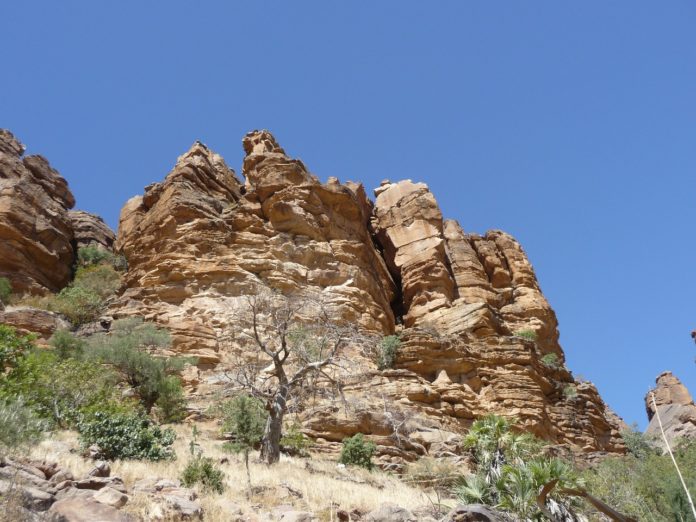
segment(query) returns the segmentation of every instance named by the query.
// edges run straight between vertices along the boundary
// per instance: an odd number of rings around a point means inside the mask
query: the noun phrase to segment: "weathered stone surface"
[[[128,500],[128,496],[124,493],[110,487],[104,487],[95,494],[93,498],[96,501],[116,508],[120,508],[126,504]]]
[[[466,505],[461,504],[454,507],[440,522],[499,522],[511,520],[511,518],[494,510],[488,506],[476,504]]]
[[[667,439],[671,444],[681,437],[696,437],[696,406],[688,390],[677,377],[670,372],[664,372],[656,378],[656,387],[646,394],[645,400],[649,423],[645,433],[648,435],[662,438],[657,413],[659,414]],[[653,395],[657,406],[657,411],[652,399]]]
[[[182,156],[163,182],[147,187],[144,194],[128,201],[122,210],[116,248],[127,256],[126,289],[109,311],[115,317],[140,315],[168,327],[173,335],[173,351],[199,358],[199,372],[187,376],[188,388],[201,398],[213,396],[225,380],[223,372],[241,355],[234,328],[246,296],[268,291],[323,299],[336,321],[354,324],[376,336],[400,333],[402,342],[394,370],[377,371],[374,362],[360,353],[351,353],[352,379],[343,389],[350,407],[326,398],[301,413],[306,433],[317,440],[319,451],[336,451],[342,438],[362,431],[378,444],[380,466],[394,470],[421,455],[446,455],[460,459],[457,439],[475,419],[492,412],[518,418],[526,430],[578,452],[623,452],[616,417],[611,415],[592,384],[575,382],[564,364],[555,314],[541,292],[534,271],[521,246],[509,235],[495,230],[482,235],[466,234],[455,221],[444,221],[439,207],[427,185],[410,181],[384,182],[377,190],[374,205],[358,183],[341,184],[334,177],[322,185],[300,161],[289,157],[268,131],[255,131],[244,137],[244,185],[217,155],[198,142]],[[427,441],[422,435],[430,430],[449,434],[446,441]]]
[[[103,504],[92,499],[77,497],[69,497],[55,502],[48,511],[48,522],[55,522],[135,522],[134,518],[109,505]]]
[[[364,519],[368,522],[417,522],[416,518],[409,510],[392,503],[383,503],[376,509],[368,513]]]
[[[303,164],[286,156],[268,132],[255,132],[244,138],[246,185],[242,185],[220,157],[198,142],[182,156],[164,182],[148,187],[144,195],[130,200],[122,210],[117,245],[127,258],[129,267],[125,280],[127,289],[113,308],[114,316],[143,315],[168,327],[172,331],[174,351],[197,357],[202,368],[221,362],[221,349],[229,346],[230,330],[239,307],[245,304],[244,296],[266,290],[322,297],[340,319],[354,321],[373,331],[390,333],[395,325],[390,303],[394,295],[394,285],[368,231],[365,208],[354,191],[336,182],[322,184],[309,174]]]
[[[38,335],[37,342],[42,345],[46,345],[48,340],[56,330],[67,329],[71,327],[70,323],[60,315],[49,311],[27,307],[8,306],[4,311],[0,311],[0,324],[7,324],[17,329],[19,333],[25,335],[30,333],[34,333]]]
[[[74,198],[65,179],[41,156],[23,156],[24,148],[9,131],[0,130],[0,276],[9,278],[15,294],[29,293],[36,294],[59,290],[69,282],[74,256],[72,243],[73,233],[67,210],[74,206]]]
[[[94,246],[108,250],[112,250],[115,240],[115,234],[108,226],[100,216],[81,210],[71,210],[68,214],[73,231],[75,243],[78,249],[83,247]]]

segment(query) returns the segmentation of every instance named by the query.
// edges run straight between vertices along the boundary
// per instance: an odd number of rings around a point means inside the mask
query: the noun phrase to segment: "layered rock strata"
[[[650,436],[661,437],[659,422],[661,420],[667,439],[671,444],[681,437],[696,437],[696,406],[690,393],[677,377],[670,372],[664,372],[656,378],[656,387],[646,394],[645,401],[647,414],[650,421],[645,433]],[[659,413],[660,420],[655,413]]]
[[[77,210],[70,210],[69,217],[74,236],[75,245],[77,249],[92,246],[107,250],[112,250],[116,238],[114,233],[108,226],[100,216],[85,211]]]
[[[361,185],[332,179],[322,184],[301,161],[289,157],[268,131],[255,131],[244,137],[243,184],[221,158],[199,142],[180,158],[163,182],[147,187],[143,196],[132,198],[122,210],[116,247],[128,258],[127,288],[112,308],[114,316],[141,315],[168,327],[173,333],[173,351],[198,357],[202,369],[210,369],[200,376],[199,397],[212,396],[223,386],[222,372],[241,352],[234,324],[246,296],[269,290],[323,299],[337,322],[349,322],[377,336],[400,333],[402,341],[394,370],[378,371],[372,361],[355,352],[353,378],[344,388],[344,402],[324,399],[307,406],[302,415],[306,431],[329,449],[346,436],[362,431],[378,442],[385,466],[423,454],[453,454],[459,451],[460,436],[474,419],[491,412],[517,417],[526,429],[550,441],[581,451],[624,451],[616,423],[591,383],[576,383],[564,365],[555,315],[541,292],[533,270],[522,248],[511,236],[497,230],[481,235],[465,233],[457,222],[444,220],[435,198],[424,183],[385,181],[376,191],[376,201],[370,201]]]
[[[42,294],[48,291],[57,291],[69,282],[74,258],[73,233],[68,211],[74,206],[74,198],[65,179],[51,167],[46,159],[39,155],[24,156],[24,147],[8,130],[0,130],[0,276],[10,279],[14,293]]]

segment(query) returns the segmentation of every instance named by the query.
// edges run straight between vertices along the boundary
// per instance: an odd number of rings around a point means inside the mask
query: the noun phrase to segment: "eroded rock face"
[[[658,413],[668,440],[671,444],[681,437],[696,437],[696,406],[688,390],[675,375],[670,372],[664,372],[656,378],[656,387],[646,394],[645,401],[649,424],[646,430],[647,435],[662,437],[656,412]]]
[[[355,321],[370,330],[388,333],[394,330],[394,319],[390,304],[394,294],[394,285],[368,231],[364,191],[354,191],[334,180],[322,185],[299,161],[287,157],[270,134],[264,131],[247,134],[243,143],[247,155],[244,161],[246,184],[242,185],[220,156],[198,143],[182,156],[163,182],[147,187],[144,195],[131,199],[122,210],[117,246],[127,257],[129,268],[126,278],[127,289],[113,309],[117,315],[138,314],[160,322],[172,330],[174,350],[198,357],[203,366],[217,364],[222,360],[237,310],[245,303],[245,297],[266,290],[320,297],[330,306],[339,320]]]
[[[420,455],[462,453],[457,439],[475,419],[492,412],[518,418],[526,429],[554,443],[585,452],[624,451],[617,424],[591,383],[576,383],[564,365],[555,314],[542,294],[533,269],[520,245],[509,235],[495,230],[482,236],[465,233],[456,221],[444,221],[438,203],[425,184],[408,181],[382,183],[372,204],[361,185],[331,179],[322,185],[300,161],[289,157],[268,131],[255,131],[244,137],[243,185],[220,157],[198,142],[182,156],[163,182],[147,187],[144,194],[128,201],[121,212],[117,246],[128,258],[127,288],[110,311],[116,317],[139,314],[166,326],[173,332],[175,351],[198,357],[204,371],[196,379],[202,397],[224,385],[223,370],[240,354],[234,331],[236,315],[246,296],[266,291],[323,298],[336,321],[352,323],[377,336],[399,332],[402,340],[394,370],[377,371],[374,362],[356,352],[352,377],[343,389],[345,401],[322,399],[303,412],[305,431],[319,441],[318,450],[335,451],[342,438],[361,432],[378,442],[381,465],[392,470]],[[437,433],[437,441],[423,434]]]
[[[0,130],[0,277],[6,277],[11,281],[14,293],[24,293],[41,294],[47,291],[57,291],[69,282],[74,256],[72,243],[73,234],[68,211],[74,204],[74,198],[65,179],[41,156],[23,156],[24,147],[8,130]]]
[[[69,213],[70,222],[74,233],[75,244],[78,249],[83,247],[94,246],[107,250],[112,250],[115,240],[115,234],[108,226],[100,216],[85,211],[77,210],[71,210]]]

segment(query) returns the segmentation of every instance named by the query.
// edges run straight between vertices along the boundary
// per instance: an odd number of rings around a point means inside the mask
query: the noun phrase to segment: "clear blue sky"
[[[628,420],[645,424],[642,398],[660,370],[672,369],[696,392],[695,348],[688,335],[696,325],[696,279],[694,270],[696,217],[696,4],[688,1],[486,2],[322,2],[92,2],[5,2],[0,9],[0,42],[3,48],[0,84],[0,127],[7,127],[28,145],[28,153],[42,153],[67,178],[81,208],[99,213],[115,228],[120,206],[149,183],[161,180],[181,154],[198,138],[223,155],[235,170],[240,171],[242,135],[253,128],[270,128],[289,154],[301,158],[319,178],[363,180],[370,190],[382,179],[410,178],[428,183],[448,217],[458,219],[465,230],[481,233],[496,227],[512,233],[522,243],[535,267],[543,289],[559,317],[562,343],[571,369],[596,383],[606,401]]]

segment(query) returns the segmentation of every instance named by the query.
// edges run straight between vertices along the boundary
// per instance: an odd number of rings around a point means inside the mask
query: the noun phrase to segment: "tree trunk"
[[[269,411],[269,415],[262,440],[260,456],[263,461],[270,465],[278,462],[280,455],[280,442],[282,434],[282,427],[283,419],[286,409],[286,400],[289,390],[287,386],[284,382],[280,387],[274,398],[272,405]]]

